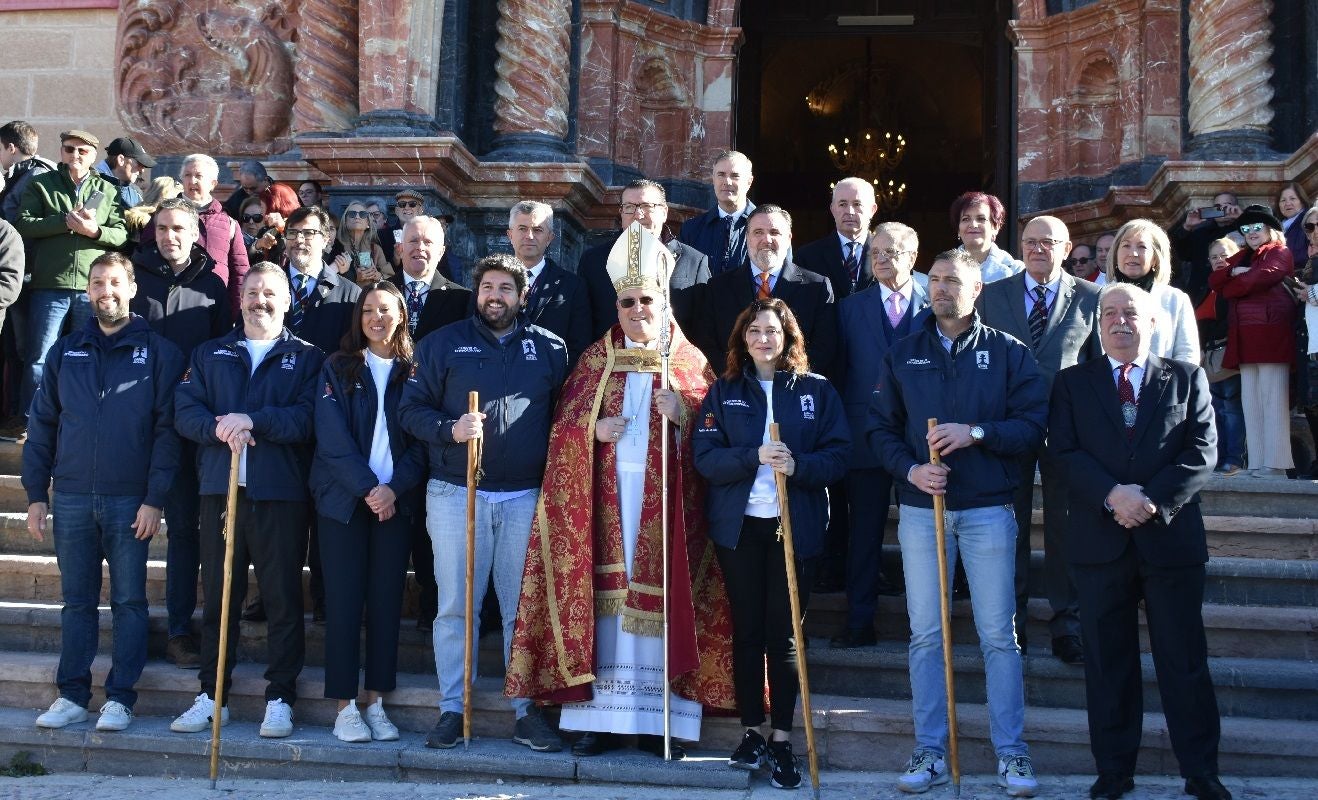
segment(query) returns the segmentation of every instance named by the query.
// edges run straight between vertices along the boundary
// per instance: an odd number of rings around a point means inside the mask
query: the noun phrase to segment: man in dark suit
[[[748,192],[753,182],[752,163],[743,153],[729,150],[716,154],[712,171],[712,185],[717,203],[714,208],[683,223],[679,236],[680,241],[706,254],[713,274],[718,274],[742,266],[748,256],[746,229],[749,218],[757,207],[747,199]]]
[[[842,358],[840,389],[853,438],[859,441],[866,429],[866,419],[884,358],[892,344],[918,328],[913,319],[930,304],[926,290],[912,278],[919,240],[915,230],[899,222],[880,223],[871,239],[867,262],[872,268],[870,286],[839,302],[839,327]],[[873,626],[878,594],[897,595],[901,591],[883,577],[881,555],[893,481],[872,450],[864,445],[853,447],[850,467],[845,481],[849,535],[846,564],[847,627],[830,641],[834,649],[873,645],[877,641]]]
[[[829,278],[839,304],[852,293],[865,288],[872,283],[868,251],[870,242],[869,226],[877,210],[874,189],[870,183],[860,178],[849,177],[837,182],[833,189],[830,210],[835,222],[835,231],[796,250],[792,259],[800,266]]]
[[[1042,216],[1032,219],[1022,231],[1022,255],[1027,270],[986,285],[978,303],[983,323],[1013,335],[1029,348],[1048,387],[1059,370],[1101,355],[1097,316],[1098,287],[1068,273],[1063,265],[1072,248],[1066,224],[1054,217]],[[1084,659],[1075,589],[1062,548],[1067,522],[1066,482],[1059,467],[1042,447],[1021,460],[1021,480],[1014,499],[1017,524],[1016,583],[1018,638],[1023,652],[1026,648],[1025,628],[1035,465],[1041,473],[1045,530],[1044,553],[1045,590],[1051,606],[1050,634],[1053,654],[1066,663],[1080,665]]]
[[[1164,716],[1188,795],[1225,800],[1232,797],[1218,779],[1219,716],[1208,661],[1201,611],[1208,554],[1198,493],[1210,479],[1215,464],[1216,436],[1208,384],[1203,370],[1192,365],[1148,354],[1157,305],[1149,294],[1129,283],[1104,286],[1099,300],[1101,340],[1107,356],[1062,370],[1055,378],[1051,401],[1049,451],[1075,479],[1068,482],[1070,513],[1066,550],[1079,593],[1081,626],[1084,633],[1087,702],[1091,747],[1099,774],[1089,797],[1113,799],[1132,789],[1143,712],[1138,606],[1143,601]]]
[[[517,258],[527,269],[528,290],[524,300],[525,322],[538,325],[560,336],[567,345],[570,365],[574,364],[581,352],[593,342],[589,301],[585,284],[580,278],[547,258],[545,254],[553,238],[553,208],[547,204],[535,201],[520,201],[510,211],[507,235]]]
[[[676,263],[669,281],[670,301],[676,323],[690,336],[697,295],[710,278],[709,260],[705,254],[675,239],[665,242]],[[607,259],[615,241],[610,241],[586,251],[580,259],[577,274],[585,282],[590,306],[591,343],[600,338],[617,320],[616,293],[607,271]],[[621,195],[619,214],[624,231],[635,220],[654,236],[663,240],[668,211],[665,188],[653,181],[638,178],[626,185]]]
[[[442,275],[439,266],[446,250],[445,228],[438,218],[420,215],[404,225],[402,241],[399,246],[402,270],[390,278],[403,293],[409,312],[409,324],[414,341],[418,341],[440,327],[467,318],[470,314],[472,292]]]
[[[838,351],[836,306],[830,282],[822,275],[803,269],[791,262],[788,256],[791,245],[791,218],[787,211],[776,205],[766,204],[756,208],[747,223],[748,265],[716,275],[707,283],[692,338],[717,371],[726,363],[727,343],[737,317],[757,296],[772,296],[783,300],[795,315],[804,337],[811,370],[828,375]]]

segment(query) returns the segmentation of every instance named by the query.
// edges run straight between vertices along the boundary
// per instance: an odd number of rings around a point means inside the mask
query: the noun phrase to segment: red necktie
[[[1137,413],[1137,400],[1133,385],[1129,379],[1129,373],[1134,364],[1121,364],[1117,387],[1119,400],[1128,440],[1133,438],[1134,429]]]

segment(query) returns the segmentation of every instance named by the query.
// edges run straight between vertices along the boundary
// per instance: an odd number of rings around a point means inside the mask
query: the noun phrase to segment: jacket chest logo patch
[[[522,352],[526,361],[534,361],[538,360],[535,346],[535,342],[531,339],[522,339]]]
[[[132,363],[136,365],[144,365],[147,363],[148,355],[148,349],[143,346],[137,346],[133,348],[132,357]]]
[[[84,358],[89,358],[89,352],[81,350],[67,350],[64,354],[65,357]]]
[[[482,351],[480,347],[476,346],[471,346],[460,346],[455,348],[453,352],[455,354],[480,354]]]
[[[914,366],[924,366],[929,365],[932,363],[929,359],[921,358],[909,358],[906,362],[907,365]]]
[[[228,349],[218,349],[213,351],[212,355],[220,356],[224,356],[232,358],[240,358],[236,352]]]
[[[749,404],[743,400],[734,398],[732,399],[726,399],[722,402],[724,406],[742,408],[749,408]]]
[[[296,366],[297,354],[295,353],[286,353],[281,358],[280,367],[285,370],[294,370]]]
[[[703,425],[704,429],[711,430],[716,427],[715,415],[710,411],[704,416]]]
[[[990,355],[988,351],[980,350],[975,352],[975,362],[978,369],[983,370],[988,370],[990,367]]]
[[[812,395],[802,395],[799,399],[803,418],[809,420],[815,419],[815,401]]]

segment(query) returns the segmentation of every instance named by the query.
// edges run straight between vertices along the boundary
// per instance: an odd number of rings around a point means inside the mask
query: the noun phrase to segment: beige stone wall
[[[98,137],[103,146],[114,138],[125,134],[115,109],[113,77],[117,12],[112,9],[45,11],[0,11],[0,124],[15,119],[25,119],[39,130],[41,155],[58,161],[59,132],[71,128],[84,128]]]

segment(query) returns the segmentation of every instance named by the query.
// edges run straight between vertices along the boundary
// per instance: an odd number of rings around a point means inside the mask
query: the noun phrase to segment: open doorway
[[[739,54],[735,142],[754,160],[754,201],[781,204],[795,216],[793,240],[800,245],[828,233],[832,225],[827,209],[831,184],[849,173],[836,165],[829,148],[845,149],[844,138],[855,139],[863,130],[905,138],[899,163],[862,177],[879,179],[882,188],[906,186],[899,203],[881,208],[874,222],[894,220],[913,226],[921,236],[919,267],[924,268],[936,253],[957,243],[947,212],[952,202],[963,190],[984,189],[1000,196],[1011,210],[1014,185],[1011,56],[1006,30],[1008,3],[967,0],[883,2],[881,14],[873,0],[834,0],[805,4],[789,0],[743,0],[740,14],[746,40]],[[1008,223],[997,243],[1009,249],[1015,226]]]

